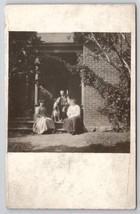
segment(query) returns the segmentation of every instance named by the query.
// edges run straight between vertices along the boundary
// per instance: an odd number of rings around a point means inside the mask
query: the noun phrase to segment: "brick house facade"
[[[86,86],[82,84],[83,89],[82,90],[82,103],[84,111],[84,123],[87,129],[90,131],[95,130],[93,129],[100,130],[110,130],[112,127],[110,122],[108,118],[99,112],[99,108],[102,108],[104,105],[104,100],[96,89],[91,86]],[[93,52],[90,47],[90,46],[87,45],[83,47],[83,64],[84,64],[90,68],[95,74],[102,78],[103,78],[104,81],[109,83],[113,85],[118,83],[119,81],[119,74],[117,70],[108,63],[106,61],[100,60],[95,60],[93,56]]]

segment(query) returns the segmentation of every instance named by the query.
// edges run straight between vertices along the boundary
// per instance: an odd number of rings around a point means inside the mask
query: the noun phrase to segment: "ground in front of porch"
[[[10,132],[8,137],[8,152],[83,152],[104,153],[129,153],[130,151],[130,133],[128,132],[89,132],[78,135],[71,135],[67,133],[62,133],[49,134],[37,135],[32,133],[30,134]]]

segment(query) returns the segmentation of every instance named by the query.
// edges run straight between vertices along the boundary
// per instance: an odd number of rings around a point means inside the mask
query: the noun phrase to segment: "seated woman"
[[[37,107],[35,111],[34,121],[33,128],[33,132],[39,134],[43,134],[44,132],[49,133],[51,133],[55,128],[55,126],[53,121],[49,116],[48,118],[46,109],[44,105],[44,101],[42,101],[44,100],[40,101],[40,106]]]
[[[79,105],[76,104],[76,100],[75,99],[71,99],[69,108],[68,109],[67,114],[68,118],[64,119],[63,126],[65,130],[69,133],[74,134],[72,135],[76,134],[79,134],[83,132],[83,124],[81,116],[81,111]]]

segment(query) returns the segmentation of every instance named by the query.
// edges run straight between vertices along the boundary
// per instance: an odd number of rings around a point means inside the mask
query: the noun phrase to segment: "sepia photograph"
[[[131,59],[131,33],[117,33],[109,32],[105,33],[89,32],[61,33],[43,33],[30,31],[9,31],[9,60],[8,89],[8,152],[71,152],[116,153],[130,153],[130,103]]]
[[[16,209],[135,209],[136,205],[136,108],[136,82],[136,72],[135,61],[136,57],[135,46],[135,4],[38,4],[24,5],[7,5],[5,9],[5,119],[6,147],[5,151],[6,163],[6,207]]]

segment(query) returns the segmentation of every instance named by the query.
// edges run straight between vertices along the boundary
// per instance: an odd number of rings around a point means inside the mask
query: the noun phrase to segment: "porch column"
[[[83,109],[84,107],[84,75],[85,69],[81,69],[80,73],[81,71],[81,102]]]
[[[35,103],[34,101],[35,108],[38,104],[38,93],[39,95],[38,90],[38,83],[39,75],[38,70],[35,75]]]
[[[26,78],[26,111],[27,113],[30,107],[29,100],[29,76],[27,74],[25,78]]]
[[[84,75],[85,69],[81,69],[80,73],[81,75],[80,74],[81,78],[81,102],[82,114],[83,122],[85,122],[85,117],[84,115],[85,111],[84,113],[85,109],[85,105],[84,94]]]

